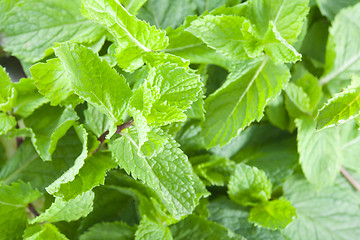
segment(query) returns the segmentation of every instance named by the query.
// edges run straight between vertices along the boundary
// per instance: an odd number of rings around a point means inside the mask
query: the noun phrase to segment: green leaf
[[[201,18],[197,19],[191,23],[190,27],[186,29],[206,43],[209,47],[213,48],[219,52],[229,56],[237,60],[247,58],[247,56],[254,58],[255,57],[260,56],[263,50],[263,46],[257,35],[256,31],[249,21],[243,17],[222,15],[218,16],[206,15]]]
[[[316,191],[306,180],[299,176],[295,176],[284,183],[284,190],[285,196],[297,210],[298,217],[290,224],[287,227],[283,232],[288,239],[297,240],[310,239],[319,240],[323,239],[340,240],[356,239],[360,235],[360,230],[358,227],[360,223],[359,217],[360,211],[359,205],[360,199],[357,193],[354,193],[350,186],[343,188],[341,184],[342,179],[338,178],[334,186],[326,188],[320,191]]]
[[[279,95],[271,101],[269,103],[265,110],[266,116],[271,124],[283,130],[286,130],[290,129],[290,119],[285,107],[284,99],[284,95]]]
[[[3,67],[0,67],[0,83],[2,87],[0,89],[0,110],[6,112],[6,111],[10,111],[12,107],[13,106],[17,96],[17,93],[14,87],[8,74]]]
[[[270,21],[268,31],[265,36],[265,45],[264,49],[265,53],[271,57],[275,63],[294,63],[301,60],[301,54],[296,51],[296,49],[285,40],[278,31],[273,21]]]
[[[55,106],[61,103],[71,96],[73,93],[71,82],[63,66],[58,58],[48,60],[46,63],[39,63],[31,67],[30,70],[35,82],[35,84],[41,94],[45,96],[46,99],[50,100],[51,105]]]
[[[316,118],[317,124],[317,129],[321,129],[325,127],[330,127],[335,125],[339,125],[344,123],[359,116],[360,114],[360,78],[356,76],[353,76],[351,85],[345,89],[340,93],[336,94],[324,104],[324,106],[320,109]]]
[[[41,195],[39,191],[33,189],[30,184],[27,184],[21,181],[11,184],[13,185],[7,186],[0,182],[0,223],[1,239],[20,239],[26,226],[26,222],[27,218],[26,209],[27,204],[32,202],[39,198]]]
[[[76,174],[73,168],[70,169],[60,178],[53,183],[48,187],[46,189],[49,193],[57,197],[60,197],[67,201],[74,198],[82,193],[92,189],[97,186],[104,183],[104,181],[107,171],[117,166],[115,162],[111,157],[110,153],[96,153],[98,154],[91,155],[84,160],[83,164]]]
[[[286,240],[279,231],[274,231],[267,228],[256,226],[248,221],[249,213],[248,208],[243,207],[235,203],[227,198],[223,196],[215,199],[209,203],[208,207],[210,215],[209,220],[213,221],[224,226],[237,234],[244,236],[247,240]]]
[[[146,183],[150,188],[154,189],[169,211],[175,219],[180,219],[180,217],[191,213],[195,207],[195,192],[191,166],[186,156],[178,147],[179,145],[167,135],[159,130],[155,133],[164,138],[167,139],[163,146],[164,150],[159,152],[152,157],[148,157],[136,143],[136,135],[129,133],[122,132],[122,137],[114,141],[110,148],[114,157],[118,162],[120,167],[124,168],[126,172],[131,174],[135,179],[139,179]]]
[[[110,67],[107,62],[102,60],[94,53],[86,47],[71,43],[64,43],[55,49],[56,54],[60,59],[65,69],[71,77],[72,85],[76,94],[80,97],[96,107],[101,112],[108,115],[110,119],[116,122],[122,121],[122,116],[127,109],[128,101],[132,93],[123,76],[118,74],[115,70]]]
[[[330,186],[333,182],[340,169],[340,166],[342,159],[339,136],[340,132],[338,128],[330,128],[319,131],[315,131],[316,123],[313,119],[305,118],[303,119],[298,119],[295,121],[298,128],[298,133],[297,137],[298,143],[298,150],[300,157],[299,161],[302,167],[302,169],[307,179],[318,189],[320,189],[326,186]]]
[[[137,15],[138,12],[142,7],[148,0],[120,0],[120,2],[126,9],[129,13],[133,15]]]
[[[0,112],[0,135],[4,135],[9,131],[14,128],[17,124],[15,117],[11,116],[10,116],[5,113]]]
[[[173,1],[169,0],[148,0],[142,9],[140,9],[138,16],[140,18],[159,28],[165,29],[169,27],[175,28],[181,25],[185,18],[188,16],[197,14],[196,10],[196,6],[192,0]]]
[[[185,28],[183,25],[178,28],[174,30],[169,28],[167,31],[167,35],[169,38],[169,44],[165,51],[172,54],[179,56],[185,59],[189,59],[193,63],[199,63],[215,64],[223,67],[229,69],[232,64],[232,60],[228,57],[225,56],[206,46],[206,44],[189,32],[184,30]]]
[[[352,73],[360,75],[360,45],[357,41],[353,41],[350,39],[356,39],[360,37],[360,4],[356,4],[355,6],[342,10],[336,17],[329,31],[329,37],[327,49],[327,56],[324,73],[320,81],[321,85],[333,80],[342,80],[349,79]]]
[[[26,230],[24,233],[23,238],[25,240],[45,240],[49,239],[58,240],[67,240],[68,238],[59,231],[54,225],[47,223],[46,223],[42,225],[35,225],[28,228]]]
[[[209,221],[199,216],[195,215],[191,215],[182,221],[178,223],[173,225],[170,227],[174,240],[198,239],[199,240],[215,240],[219,239],[226,240],[243,240],[246,239],[234,233],[228,229],[214,222]]]
[[[53,223],[51,222],[67,221],[68,222],[77,220],[88,215],[92,211],[93,207],[94,194],[92,191],[88,191],[67,202],[59,198],[55,198],[55,200],[49,208],[45,212],[41,214],[37,217],[28,221],[31,224],[45,222]]]
[[[15,114],[25,118],[29,116],[37,109],[41,106],[49,101],[43,96],[39,93],[37,88],[36,87],[33,79],[28,78],[24,78],[19,81],[20,82],[14,83],[14,84],[17,94],[16,102],[13,107],[13,111]]]
[[[50,161],[52,153],[55,151],[58,140],[65,135],[69,128],[74,124],[78,117],[73,109],[67,108],[53,107],[49,105],[45,105],[38,109],[29,117],[24,120],[25,125],[31,128],[33,133],[31,139],[34,146],[36,150],[44,161]]]
[[[77,42],[94,42],[104,34],[104,29],[92,21],[88,20],[82,16],[80,9],[81,5],[79,0],[66,0],[60,2],[56,0],[30,0],[28,1],[22,1],[17,4],[6,14],[2,20],[0,28],[2,32],[3,38],[2,46],[13,55],[26,62],[35,62],[42,59],[52,53],[52,48],[55,44],[72,39],[71,40]]]
[[[278,32],[284,40],[286,40],[289,44],[293,44],[296,40],[302,28],[303,23],[307,14],[309,10],[308,6],[309,0],[295,0],[291,1],[285,0],[275,0],[271,1],[263,0],[250,0],[249,3],[249,10],[245,15],[256,27],[261,37],[265,36],[268,30],[269,22],[272,21]]]
[[[44,162],[39,156],[35,150],[29,138],[27,139],[21,144],[16,153],[6,164],[0,171],[0,178],[4,183],[8,184],[19,179],[32,183],[30,184],[43,192],[45,191],[45,187],[54,181],[73,165],[75,160],[81,152],[82,148],[82,144],[79,140],[75,131],[71,128],[64,137],[59,140],[57,147],[52,156],[52,161],[48,161]]]
[[[165,226],[160,223],[153,221],[145,216],[143,216],[137,229],[135,235],[135,240],[151,240],[155,239],[172,240],[173,238],[172,236],[169,228]]]
[[[296,209],[292,206],[290,202],[284,199],[275,200],[263,203],[254,207],[250,210],[249,221],[267,228],[273,229],[274,230],[279,229],[283,229],[296,218]]]
[[[209,185],[222,186],[226,186],[229,181],[230,176],[232,175],[235,169],[235,163],[230,160],[229,159],[212,155],[204,155],[198,156],[190,159],[194,169],[194,172]]]
[[[80,240],[96,240],[100,239],[113,240],[130,240],[134,239],[136,228],[130,226],[123,222],[105,222],[101,223],[98,223],[93,226],[86,232],[79,237]]]
[[[143,116],[146,118],[148,126],[160,126],[169,124],[173,122],[181,122],[186,120],[185,110],[189,108],[193,102],[195,102],[202,89],[203,84],[202,83],[199,76],[191,71],[171,63],[166,63],[150,69],[149,74],[144,83],[137,89],[135,91],[130,103],[130,105],[136,109],[141,111]]]
[[[137,19],[135,16],[129,14],[123,6],[117,0],[82,0],[83,5],[90,16],[98,22],[106,27],[116,40],[118,44],[118,48],[116,50],[116,54],[118,65],[128,71],[132,71],[143,65],[142,56],[146,52],[162,50],[167,47],[168,41],[165,32],[159,30],[145,22]]]
[[[229,76],[227,80],[222,87],[208,97],[205,101],[206,120],[203,124],[203,134],[207,148],[219,145],[223,145],[228,142],[234,137],[244,128],[255,120],[259,121],[262,117],[266,104],[279,94],[281,90],[289,78],[289,71],[284,65],[276,65],[267,57],[240,62],[238,66]]]
[[[236,166],[235,171],[230,178],[228,186],[228,192],[230,199],[239,204],[245,206],[253,206],[266,201],[270,198],[271,194],[271,187],[272,189],[271,181],[267,179],[265,172],[255,167],[251,167],[241,163]]]
[[[334,20],[335,16],[344,8],[346,8],[356,4],[360,1],[356,0],[344,0],[340,1],[334,0],[316,0],[317,3],[322,14],[322,15],[326,16],[330,21]]]

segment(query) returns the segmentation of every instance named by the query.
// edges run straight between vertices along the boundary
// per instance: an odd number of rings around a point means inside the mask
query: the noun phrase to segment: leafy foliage
[[[360,196],[356,189],[360,180],[359,147],[360,83],[359,39],[360,5],[359,0],[271,0],[178,0],[0,0],[0,57],[14,56],[20,61],[22,78],[16,80],[10,67],[0,67],[0,239],[152,239],[213,239],[288,240],[357,239],[360,234],[359,210]]]

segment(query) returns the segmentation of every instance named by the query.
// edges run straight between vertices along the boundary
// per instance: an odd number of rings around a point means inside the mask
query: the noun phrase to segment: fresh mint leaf
[[[118,162],[119,166],[123,168],[136,179],[140,179],[150,187],[154,189],[169,211],[177,219],[192,212],[195,207],[195,197],[194,181],[191,175],[192,171],[191,166],[185,154],[178,148],[178,144],[166,134],[159,130],[155,133],[167,140],[163,144],[163,150],[152,157],[146,155],[136,142],[136,135],[129,133],[121,133],[124,135],[113,142],[110,148],[114,157]]]
[[[92,210],[93,201],[94,197],[94,193],[92,191],[88,191],[67,202],[59,198],[55,198],[55,200],[52,204],[46,211],[35,218],[28,221],[30,224],[46,222],[53,223],[53,222],[66,221],[68,222],[77,220],[88,215]]]
[[[10,116],[5,113],[0,112],[0,135],[4,135],[9,131],[15,127],[17,123],[15,118],[12,116]]]
[[[86,232],[79,237],[80,240],[96,240],[100,237],[104,239],[111,240],[130,240],[134,239],[135,232],[136,228],[128,225],[126,223],[122,222],[103,222],[105,223],[100,223],[96,224],[93,226]]]
[[[121,122],[123,114],[125,113],[131,93],[130,89],[126,82],[124,77],[120,75],[108,65],[108,63],[102,60],[88,48],[72,43],[64,43],[54,50],[60,59],[71,79],[72,86],[76,94],[80,97],[96,107],[101,112],[108,115],[114,122]]]
[[[35,84],[41,94],[42,94],[49,100],[51,105],[55,106],[61,103],[71,96],[73,93],[71,82],[66,71],[58,58],[48,60],[46,63],[39,63],[31,67],[30,70],[31,74],[34,79]]]
[[[358,1],[356,0],[346,0],[342,1],[330,0],[316,0],[317,3],[322,14],[328,18],[330,20],[334,20],[335,16],[344,8],[346,8],[354,5],[358,3]]]
[[[254,206],[260,203],[264,203],[270,198],[271,194],[272,186],[270,180],[268,180],[266,175],[263,171],[258,169],[255,167],[251,167],[241,163],[235,166],[236,167],[234,172],[230,178],[228,186],[228,193],[230,198],[235,202],[241,205],[246,206]]]
[[[129,13],[133,15],[137,15],[138,12],[142,7],[148,0],[120,0],[120,2],[126,9]]]
[[[0,67],[0,82],[2,87],[0,89],[0,110],[6,112],[6,111],[10,111],[13,105],[17,95],[17,93],[9,76],[5,69],[2,67]]]
[[[227,81],[214,93],[209,96],[205,101],[205,109],[206,113],[203,125],[203,135],[208,148],[218,145],[224,145],[234,137],[244,128],[254,121],[258,121],[262,118],[265,107],[268,102],[279,94],[281,90],[289,78],[289,71],[285,66],[279,65],[275,65],[269,57],[262,57],[256,59],[243,61],[236,66],[238,66],[228,77]]]
[[[329,36],[326,54],[326,61],[324,73],[320,80],[321,85],[327,83],[333,80],[338,81],[349,79],[351,74],[360,74],[360,70],[359,66],[360,62],[360,45],[358,42],[349,40],[358,38],[360,33],[359,29],[360,27],[357,21],[360,15],[360,4],[357,4],[352,7],[344,9],[338,14],[333,22],[331,27],[329,30]]]
[[[65,240],[69,239],[66,236],[59,232],[59,230],[53,225],[49,223],[46,223],[42,225],[35,225],[28,228],[27,228],[25,232],[24,231],[23,239],[28,240],[42,240],[51,239],[61,240]]]
[[[83,6],[91,17],[101,24],[105,26],[114,37],[118,43],[118,47],[116,50],[116,56],[118,65],[128,71],[133,71],[143,65],[142,57],[146,52],[162,50],[168,45],[168,39],[163,31],[157,29],[153,26],[150,26],[147,22],[139,20],[134,16],[128,13],[124,7],[117,0],[82,0]]]
[[[167,227],[162,225],[161,223],[155,222],[145,216],[143,216],[137,229],[135,233],[135,240],[148,240],[157,239],[172,240],[173,238],[171,234],[170,229]]]
[[[325,127],[329,127],[342,124],[350,120],[359,116],[360,112],[359,102],[360,92],[360,77],[356,76],[353,76],[351,85],[345,89],[340,93],[336,94],[320,109],[316,118],[317,124],[317,129],[321,129]]]
[[[211,221],[205,219],[199,216],[195,215],[191,215],[182,221],[170,227],[174,240],[183,240],[191,238],[198,239],[206,239],[213,240],[217,239],[232,240],[244,240],[245,238],[231,231],[223,226]]]
[[[79,0],[66,0],[62,1],[50,0],[30,0],[28,1],[20,1],[9,11],[5,15],[1,20],[2,45],[6,51],[8,51],[22,60],[28,62],[35,62],[42,59],[52,53],[52,48],[58,43],[69,40],[81,43],[85,42],[89,43],[95,41],[104,34],[104,28],[82,16],[81,11],[81,5]]]
[[[274,230],[279,229],[283,229],[296,218],[296,210],[290,203],[290,202],[284,199],[278,199],[280,200],[275,200],[263,203],[254,207],[250,210],[249,221],[261,226]]]

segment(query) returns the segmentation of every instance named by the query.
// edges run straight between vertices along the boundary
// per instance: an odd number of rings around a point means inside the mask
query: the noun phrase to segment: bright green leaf
[[[223,145],[228,142],[234,137],[244,128],[254,121],[258,121],[262,118],[265,107],[268,102],[279,94],[281,90],[289,78],[289,71],[284,65],[275,65],[269,57],[265,57],[257,59],[241,62],[236,69],[229,75],[227,80],[222,87],[208,97],[205,101],[206,118],[203,127],[203,135],[208,148],[218,145]]]
[[[317,129],[321,129],[325,127],[330,127],[335,125],[339,125],[344,123],[359,116],[360,114],[360,78],[355,75],[352,79],[352,84],[340,93],[336,94],[320,109],[316,118],[317,124]]]
[[[332,21],[339,12],[344,8],[357,4],[360,1],[356,0],[344,0],[340,1],[336,0],[316,0],[317,3],[322,14]]]
[[[1,86],[0,91],[0,110],[6,112],[6,111],[10,111],[16,99],[17,93],[10,78],[8,74],[3,67],[0,67],[0,82]]]
[[[77,42],[94,42],[104,34],[104,29],[97,24],[83,17],[80,10],[81,5],[79,0],[66,0],[62,1],[52,0],[28,0],[26,1],[21,1],[17,4],[6,14],[2,20],[0,29],[1,29],[3,37],[2,45],[6,51],[10,52],[15,56],[22,60],[29,62],[35,62],[42,59],[46,56],[52,53],[52,48],[58,43],[69,40]]]
[[[230,198],[235,202],[241,205],[246,206],[253,206],[266,201],[270,198],[271,194],[271,190],[272,186],[270,180],[268,180],[266,174],[261,170],[255,167],[251,167],[241,163],[236,166],[235,171],[231,177],[228,186],[228,193]]]
[[[64,43],[54,50],[60,59],[65,69],[71,77],[71,82],[76,94],[80,97],[96,107],[103,113],[108,115],[113,121],[117,122],[122,121],[122,117],[127,108],[128,101],[131,95],[131,91],[124,78],[108,65],[108,63],[102,60],[88,48],[72,43]]]
[[[10,116],[5,113],[0,112],[0,135],[4,135],[10,130],[14,128],[17,124],[16,119],[12,116]]]
[[[254,207],[250,210],[249,221],[261,226],[275,230],[278,229],[283,229],[296,218],[296,210],[290,203],[290,202],[284,199],[275,200],[258,205]]]
[[[135,240],[149,240],[158,239],[167,240],[171,240],[173,239],[169,228],[165,226],[160,223],[153,221],[145,216],[143,216],[135,234]]]
[[[24,233],[23,238],[25,240],[46,240],[50,239],[55,240],[67,240],[68,238],[59,231],[54,225],[47,223],[46,224],[40,225],[35,225],[28,228],[26,230]]]
[[[88,215],[93,209],[93,204],[94,194],[92,191],[88,191],[71,200],[67,202],[59,198],[55,198],[55,200],[49,208],[45,212],[41,214],[37,217],[28,221],[31,224],[45,222],[53,223],[51,222],[67,221],[68,222],[77,220]]]
[[[145,22],[138,19],[134,16],[128,13],[124,7],[116,0],[82,0],[83,5],[91,17],[106,27],[110,33],[114,36],[118,44],[118,48],[116,50],[117,64],[121,67],[128,71],[132,71],[143,65],[142,56],[146,52],[162,50],[167,46],[168,42],[165,32],[159,30]]]

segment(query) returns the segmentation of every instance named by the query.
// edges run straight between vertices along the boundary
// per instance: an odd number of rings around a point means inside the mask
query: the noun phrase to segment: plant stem
[[[134,126],[133,124],[134,120],[133,119],[129,121],[122,124],[118,126],[117,127],[116,133],[120,134],[122,130],[123,130],[132,126]],[[98,139],[100,141],[100,145],[98,147],[92,154],[96,153],[100,148],[102,146],[106,139],[106,137],[109,133],[109,130],[108,130],[102,134]]]
[[[34,206],[30,203],[28,204],[28,208],[32,214],[36,217],[40,215],[36,210]]]
[[[360,185],[356,180],[356,179],[352,177],[348,171],[342,166],[341,167],[340,172],[356,190],[360,192]]]

